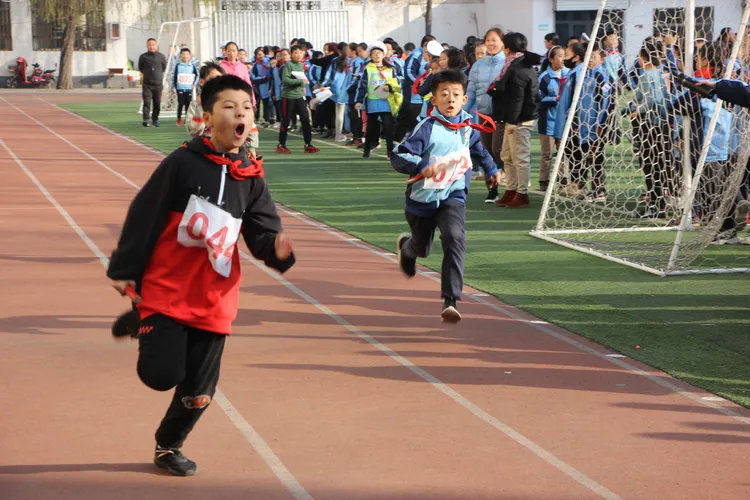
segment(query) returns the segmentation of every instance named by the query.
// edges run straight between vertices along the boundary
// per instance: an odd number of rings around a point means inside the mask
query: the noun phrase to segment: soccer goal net
[[[190,63],[199,68],[201,63],[200,58],[202,51],[202,42],[207,37],[209,26],[207,19],[192,19],[183,21],[162,23],[157,37],[158,49],[167,57],[167,66],[164,76],[160,113],[160,117],[176,117],[178,103],[174,83],[175,68],[180,59],[180,51],[184,48],[191,49]],[[141,115],[143,108],[142,101],[137,112]]]
[[[676,274],[750,272],[750,241],[744,202],[748,195],[748,158],[750,154],[750,115],[747,109],[720,101],[694,82],[726,78],[750,81],[750,35],[746,36],[750,6],[742,7],[740,2],[702,2],[698,8],[695,0],[602,0],[592,32],[581,34],[582,45],[568,47],[565,58],[576,64],[574,69],[563,68],[560,77],[561,90],[556,119],[563,120],[554,167],[536,228],[530,234],[564,246],[662,276]]]

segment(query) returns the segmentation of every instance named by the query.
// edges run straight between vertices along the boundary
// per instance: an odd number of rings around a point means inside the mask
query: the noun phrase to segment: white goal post
[[[562,246],[660,276],[689,274],[750,272],[750,239],[745,214],[736,209],[739,198],[747,196],[750,173],[750,110],[692,92],[683,78],[741,79],[750,82],[750,39],[746,39],[750,5],[726,7],[718,0],[710,7],[696,7],[696,0],[601,0],[583,64],[567,76],[575,79],[575,86],[538,222],[530,235]]]
[[[175,68],[180,56],[180,50],[186,47],[191,50],[191,62],[198,68],[200,67],[201,57],[204,53],[209,53],[210,48],[203,46],[210,42],[210,23],[208,18],[196,18],[187,20],[161,23],[157,38],[158,48],[167,58],[167,66],[164,73],[160,117],[173,118],[177,116],[177,97],[174,91],[173,79]],[[141,101],[138,110],[139,115],[143,113],[143,102]],[[195,91],[193,97],[195,100]]]

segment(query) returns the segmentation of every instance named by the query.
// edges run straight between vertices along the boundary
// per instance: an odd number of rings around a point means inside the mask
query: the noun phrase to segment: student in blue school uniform
[[[473,124],[471,115],[462,109],[467,100],[466,92],[467,78],[460,70],[445,70],[436,74],[432,80],[432,106],[428,118],[420,122],[403,143],[398,146],[391,157],[391,165],[397,171],[410,176],[405,193],[405,217],[411,231],[397,237],[397,252],[400,269],[409,278],[416,276],[416,261],[429,255],[434,240],[435,230],[439,229],[443,252],[441,295],[443,302],[441,317],[443,322],[456,323],[462,320],[456,303],[461,299],[466,248],[465,229],[466,199],[472,174],[472,162],[479,162],[491,185],[500,182],[500,174],[492,157],[483,146],[478,130],[493,130],[496,124],[488,117],[484,117],[486,125]]]
[[[261,102],[262,104],[264,120],[262,126],[266,128],[275,123],[271,109],[271,89],[272,75],[270,63],[270,59],[265,56],[264,49],[259,47],[255,51],[255,59],[252,65],[250,73],[250,78],[257,93],[258,103],[255,110],[256,116],[256,122],[259,121],[261,110]]]

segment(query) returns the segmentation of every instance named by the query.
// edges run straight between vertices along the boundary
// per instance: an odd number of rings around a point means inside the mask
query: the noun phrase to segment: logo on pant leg
[[[211,401],[211,397],[207,395],[201,395],[193,397],[190,396],[182,398],[182,402],[186,408],[191,409],[202,409],[208,406]]]

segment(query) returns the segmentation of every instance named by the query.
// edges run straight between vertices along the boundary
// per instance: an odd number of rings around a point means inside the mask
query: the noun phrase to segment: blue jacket
[[[741,81],[731,80],[726,80],[722,79],[717,82],[715,92],[717,97],[727,102],[747,108],[750,108],[750,87]]]
[[[191,63],[184,63],[180,60],[175,67],[173,82],[173,87],[179,92],[188,92],[194,90],[192,89],[198,85],[199,73],[195,66]],[[187,83],[189,81],[192,83]]]
[[[428,67],[428,63],[423,59],[423,53],[421,48],[417,48],[409,54],[404,64],[404,85],[401,86],[404,88],[404,100],[409,99],[409,102],[413,104],[422,104],[422,100],[419,95],[413,96],[411,93],[411,88],[418,77],[426,71]]]
[[[453,131],[438,121],[457,123],[471,120],[471,115],[464,111],[454,118],[443,117],[436,108],[432,110],[433,116],[419,122],[404,142],[395,148],[391,158],[392,168],[413,178],[429,165],[451,164],[442,174],[432,179],[421,179],[406,187],[406,211],[421,217],[428,217],[435,213],[441,202],[447,199],[457,200],[465,204],[472,173],[472,163],[477,162],[489,177],[494,175],[498,170],[492,157],[482,145],[479,132],[467,126]]]
[[[346,69],[343,71],[337,71],[337,59],[329,66],[323,87],[326,85],[333,94],[331,98],[337,104],[348,104],[349,98],[348,89],[352,74],[350,70],[351,64],[348,64]]]
[[[271,85],[272,77],[269,59],[265,58],[261,62],[255,61],[250,72],[250,77],[253,85],[261,99],[268,99],[271,94]]]
[[[646,70],[642,70],[638,80],[638,84],[634,91],[633,100],[624,110],[625,114],[635,112],[641,120],[645,119],[649,123],[655,126],[661,126],[668,122],[668,108],[670,104],[669,91],[664,74],[661,67],[655,68],[653,67]]]
[[[272,96],[276,98],[279,102],[282,98],[282,85],[281,70],[284,66],[280,64],[277,64],[276,68],[272,68],[272,89]]]
[[[560,96],[556,112],[556,117],[554,131],[554,136],[556,140],[561,140],[571,107],[574,94],[578,79],[582,77],[583,72],[585,68],[583,64],[579,64],[576,68],[572,69],[568,74],[567,78],[560,92]]]
[[[491,96],[487,94],[487,90],[499,74],[505,63],[505,56],[502,51],[494,56],[487,55],[483,58],[475,62],[470,71],[467,93],[468,99],[467,103],[463,110],[470,111],[474,109],[486,115],[492,116],[492,100]]]
[[[361,75],[363,71],[365,60],[358,56],[353,59],[350,65],[350,77],[347,90],[349,98],[348,104],[353,107],[356,102],[356,95]]]
[[[569,71],[567,68],[562,68],[560,77],[557,76],[555,71],[550,66],[546,70],[539,75],[539,85],[540,109],[538,123],[538,130],[539,134],[550,136],[554,136],[555,126],[557,114],[557,106],[561,89],[567,78]]]
[[[584,81],[581,93],[580,101],[574,123],[574,127],[578,130],[577,137],[581,144],[586,144],[596,141],[599,137],[598,130],[606,125],[610,114],[614,109],[613,86],[606,68],[601,66],[587,72]]]
[[[620,52],[609,53],[602,63],[609,76],[612,81],[620,81],[624,84],[627,80],[625,74],[625,62],[624,57]]]

